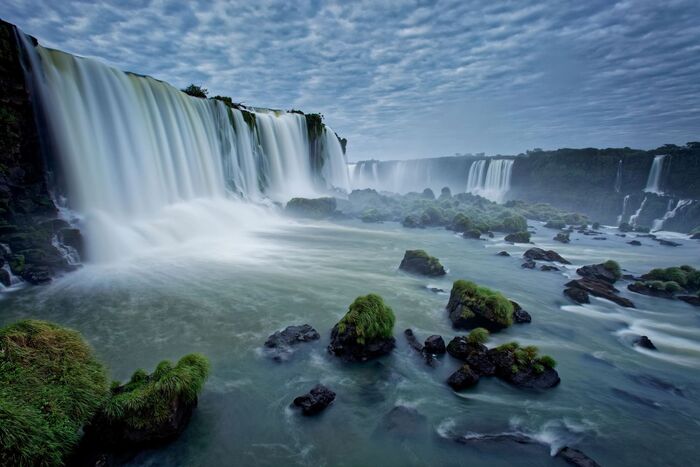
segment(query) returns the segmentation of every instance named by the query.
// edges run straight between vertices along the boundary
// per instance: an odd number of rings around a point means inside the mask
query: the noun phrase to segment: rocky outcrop
[[[557,233],[553,240],[562,243],[570,243],[570,234],[567,232],[568,233],[562,232],[558,233]]]
[[[613,284],[622,277],[619,265],[613,261],[609,261],[604,263],[584,266],[580,268],[576,271],[580,276],[603,281]]]
[[[469,342],[468,337],[458,336],[451,340],[447,347],[447,352],[453,357],[466,363],[474,371],[479,375],[484,376],[491,376],[495,374],[496,367],[488,352],[488,348],[485,345],[474,342]]]
[[[464,364],[447,379],[447,384],[455,390],[457,391],[467,389],[477,384],[479,380],[479,375],[471,369],[468,364]]]
[[[317,414],[326,409],[335,399],[336,393],[319,383],[306,394],[296,397],[293,402],[293,406],[298,407],[301,409],[303,415],[309,416]]]
[[[586,304],[590,303],[590,299],[588,291],[578,287],[567,287],[563,293],[572,300],[577,303],[582,304]]]
[[[440,355],[446,353],[446,346],[444,341],[442,337],[438,335],[432,335],[425,339],[424,347],[424,351],[436,355]]]
[[[504,240],[507,242],[516,243],[530,243],[530,232],[515,232],[509,234],[505,236]]]
[[[314,328],[307,324],[302,325],[297,325],[289,326],[281,331],[277,331],[273,334],[269,336],[264,345],[269,356],[277,361],[287,360],[293,354],[293,347],[299,343],[308,342],[320,339],[320,335]]]
[[[621,306],[626,307],[635,308],[634,304],[628,299],[627,299],[616,294],[620,291],[614,287],[609,282],[590,278],[582,278],[584,279],[573,280],[564,285],[569,289],[579,289],[592,295],[609,300]],[[565,289],[565,294],[574,300],[574,297],[581,298],[584,296],[579,292],[567,292]],[[587,302],[583,302],[579,301],[579,303],[589,303]]]
[[[455,328],[470,328],[483,327],[493,332],[510,326],[513,322],[513,304],[500,293],[464,280],[459,280],[454,282],[446,309]]]
[[[698,307],[700,307],[700,295],[677,295],[676,298],[689,304]]]
[[[532,319],[531,315],[520,306],[517,302],[510,300],[514,310],[513,313],[514,322],[519,324],[530,323]]]
[[[506,251],[500,251],[501,252],[497,253],[497,256],[508,257],[512,256]]]
[[[535,247],[527,250],[523,255],[524,258],[528,260],[539,261],[558,262],[562,264],[572,264],[562,257],[556,252],[553,250],[546,250],[539,248]]]
[[[304,198],[292,198],[287,204],[285,209],[287,213],[295,216],[316,219],[320,219],[332,217],[336,215],[336,202],[335,198],[329,197],[323,197],[314,199]]]
[[[406,250],[404,257],[400,264],[399,269],[415,274],[419,274],[431,277],[437,277],[445,275],[446,271],[437,258],[429,255],[423,250]]]
[[[649,336],[640,336],[634,340],[633,345],[637,346],[651,350],[657,350],[656,346],[653,343],[648,337]]]

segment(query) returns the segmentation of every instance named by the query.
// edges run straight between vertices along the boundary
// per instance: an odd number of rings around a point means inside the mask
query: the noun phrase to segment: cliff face
[[[0,284],[9,285],[11,279],[9,272],[33,283],[44,282],[61,270],[71,269],[67,251],[61,252],[54,244],[60,244],[59,239],[72,237],[68,242],[80,247],[79,233],[70,228],[69,224],[57,219],[57,210],[49,194],[46,181],[46,172],[42,157],[40,140],[29,90],[25,82],[14,26],[0,20],[0,268]]]

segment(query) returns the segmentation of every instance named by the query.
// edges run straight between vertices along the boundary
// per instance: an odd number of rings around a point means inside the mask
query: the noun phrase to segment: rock
[[[566,287],[571,288],[579,288],[595,296],[609,300],[621,306],[626,307],[635,308],[634,304],[628,299],[615,294],[619,291],[608,282],[592,278],[582,278],[584,279],[573,280],[565,284]]]
[[[570,243],[570,237],[569,233],[559,232],[552,240],[557,241],[563,243]]]
[[[368,343],[358,343],[355,327],[351,325],[346,327],[345,332],[340,332],[337,323],[332,330],[331,335],[331,343],[328,348],[331,353],[342,358],[347,361],[364,361],[379,357],[390,353],[395,347],[395,341],[394,337],[373,340]]]
[[[479,379],[479,375],[471,369],[468,364],[464,364],[447,379],[447,384],[452,388],[457,391],[472,387],[478,383]]]
[[[1,284],[6,287],[10,287],[11,285],[11,278],[10,274],[7,270],[3,269],[0,269],[0,284]]]
[[[446,346],[444,341],[442,337],[438,335],[432,335],[425,339],[424,350],[429,353],[439,355],[446,353]]]
[[[51,271],[48,266],[39,265],[31,264],[27,264],[21,274],[22,279],[31,284],[36,285],[43,284],[47,283],[51,281],[52,275]]]
[[[562,257],[556,252],[552,250],[544,250],[540,248],[535,247],[529,249],[524,253],[523,257],[527,259],[545,261],[554,262],[558,262],[564,264],[572,264]]]
[[[607,237],[599,236],[595,237],[594,236],[593,240],[607,240]]]
[[[504,240],[507,242],[516,243],[530,243],[530,232],[514,232],[516,233],[511,233],[505,236]]]
[[[412,329],[407,329],[403,332],[410,346],[416,350],[417,351],[422,353],[424,349],[424,346],[418,341],[413,332]]]
[[[445,293],[446,291],[444,289],[435,287],[430,287],[429,290],[434,293],[438,294],[441,293]]]
[[[548,368],[541,373],[537,373],[531,369],[523,370],[511,374],[506,377],[500,377],[503,379],[517,387],[528,389],[548,389],[557,386],[560,382],[560,378],[556,370]]]
[[[281,331],[277,331],[273,334],[269,336],[264,345],[268,349],[270,349],[270,353],[273,359],[280,361],[287,359],[292,352],[292,346],[301,343],[320,339],[320,334],[314,328],[307,324],[302,325],[297,325],[289,326]]]
[[[543,271],[547,272],[550,271],[560,271],[560,269],[554,266],[550,265],[541,265],[540,270]]]
[[[561,458],[570,464],[577,467],[600,467],[600,465],[581,451],[573,448],[567,447],[563,447],[555,456]]]
[[[488,350],[489,357],[496,367],[495,374],[497,377],[517,387],[529,389],[546,389],[554,387],[560,383],[560,379],[558,373],[553,368],[539,364],[535,360],[519,361],[516,357],[516,352],[520,351],[513,348],[509,348],[504,346]]]
[[[641,336],[637,338],[636,338],[633,343],[636,347],[637,346],[651,350],[657,350],[657,349],[650,339],[646,336]]]
[[[454,327],[470,329],[481,327],[493,332],[509,327],[513,322],[513,306],[508,299],[498,292],[477,285],[469,281],[459,280],[454,282],[446,309]]]
[[[666,291],[665,289],[659,289],[649,286],[649,282],[637,281],[627,286],[628,290],[637,293],[649,296],[668,299],[674,299],[674,293],[670,291]]]
[[[676,298],[685,302],[691,305],[700,307],[700,296],[694,295],[677,295]]]
[[[612,266],[606,266],[606,262],[601,264],[589,265],[578,268],[576,272],[581,276],[591,278],[608,282],[612,284],[616,282],[621,277],[619,267],[616,269]]]
[[[627,236],[625,233],[619,233],[615,234],[616,236],[624,238]]]
[[[519,324],[528,323],[532,321],[531,315],[527,311],[523,310],[521,306],[516,302],[511,300],[514,310],[513,315],[514,321]]]
[[[536,262],[531,259],[527,259],[524,263],[521,264],[521,268],[528,269],[535,269],[536,265]]]
[[[298,197],[300,198],[292,198],[287,204],[285,208],[286,212],[299,217],[306,217],[316,219],[320,219],[330,217],[336,213],[336,199],[331,197],[324,197],[312,199]]]
[[[399,269],[409,272],[433,277],[442,276],[446,274],[444,267],[440,263],[438,259],[429,255],[423,250],[407,250],[401,263],[400,264]]]
[[[401,405],[397,405],[384,415],[378,427],[378,430],[384,432],[403,438],[413,438],[422,437],[428,431],[427,418],[414,408],[408,407]]]
[[[451,356],[468,364],[472,370],[481,376],[491,376],[495,374],[496,367],[490,357],[489,352],[487,347],[481,344],[468,342],[467,337],[459,336],[451,340],[447,347],[447,351]]]
[[[497,253],[497,256],[507,257],[512,256],[506,251],[499,251],[501,252]]]
[[[479,239],[481,236],[481,232],[477,230],[473,229],[465,232],[461,235],[465,238],[472,239]]]
[[[318,384],[307,393],[294,399],[293,405],[301,408],[303,415],[313,415],[319,413],[328,407],[334,400],[337,394],[321,384]]]
[[[692,239],[695,239],[700,240],[700,232],[697,232],[693,234],[688,238]]]
[[[657,241],[660,245],[674,247],[682,246],[682,244],[680,243],[669,240],[656,238],[655,241]]]
[[[640,246],[643,244],[640,241],[636,240],[632,240],[626,243],[630,244],[628,245],[636,246]]]
[[[81,233],[79,229],[71,228],[63,228],[58,233],[58,238],[59,242],[74,249],[77,252],[81,259],[85,257],[85,249],[84,240]]]
[[[576,302],[581,304],[585,304],[590,303],[589,293],[585,290],[577,287],[570,287],[565,289],[563,293],[572,300]]]

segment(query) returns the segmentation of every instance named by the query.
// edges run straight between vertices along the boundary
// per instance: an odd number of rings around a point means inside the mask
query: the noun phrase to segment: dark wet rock
[[[332,217],[336,212],[337,203],[335,198],[329,197],[313,198],[315,199],[297,197],[299,198],[293,198],[287,203],[285,208],[286,212],[295,216],[317,219]]]
[[[665,239],[661,239],[658,238],[654,240],[659,243],[659,244],[664,246],[675,247],[682,246],[682,244],[680,243]]]
[[[628,299],[617,295],[618,290],[613,285],[608,282],[596,279],[586,277],[582,279],[572,280],[564,285],[568,288],[578,288],[587,292],[592,295],[609,300],[621,306],[626,307],[635,308],[634,304]]]
[[[552,239],[554,240],[563,243],[570,243],[570,237],[569,233],[561,232],[560,232]]]
[[[504,240],[507,242],[516,243],[530,243],[530,232],[515,232],[509,234],[505,236]]]
[[[618,234],[614,234],[619,237],[624,238],[627,236],[625,233],[616,233]]]
[[[347,361],[364,361],[382,356],[391,352],[395,347],[395,340],[393,337],[382,339],[377,339],[367,343],[362,344],[357,342],[357,336],[354,326],[350,325],[346,326],[345,332],[340,332],[338,324],[336,324],[331,331],[331,342],[328,348],[331,353]]]
[[[607,237],[599,236],[595,237],[594,236],[593,240],[607,240]]]
[[[276,331],[274,334],[270,335],[264,344],[272,358],[278,361],[286,360],[293,352],[292,347],[299,343],[308,342],[320,339],[320,334],[314,328],[307,324],[302,325],[296,325],[290,326],[281,331]]]
[[[561,458],[570,464],[577,467],[600,467],[600,465],[581,451],[573,448],[567,447],[563,447],[555,456]]]
[[[562,257],[556,252],[553,250],[546,250],[534,247],[527,250],[522,256],[527,259],[534,260],[554,262],[558,262],[564,264],[572,264]]]
[[[416,338],[412,329],[406,329],[404,332],[407,341],[412,348],[419,352],[423,352],[424,347]]]
[[[661,406],[659,403],[655,401],[629,392],[618,388],[612,388],[611,391],[614,395],[621,399],[641,405],[657,409]]]
[[[446,346],[444,341],[442,337],[438,335],[432,335],[425,339],[424,350],[429,353],[439,355],[446,353]]]
[[[446,293],[446,291],[444,289],[435,287],[431,287],[428,289],[432,292],[437,294],[442,293]]]
[[[557,371],[550,367],[537,363],[537,361],[520,361],[515,357],[518,350],[502,346],[488,350],[488,355],[496,367],[495,373],[497,377],[519,388],[532,389],[548,389],[556,386],[561,382]]]
[[[457,391],[470,388],[477,384],[479,380],[479,376],[476,372],[472,370],[468,364],[464,364],[447,379],[447,384],[453,389]]]
[[[643,244],[640,241],[636,240],[632,240],[626,243],[630,244],[628,245],[636,246],[640,246]]]
[[[693,234],[688,238],[692,239],[695,239],[700,240],[700,232],[697,232]]]
[[[655,239],[657,238],[656,235],[646,233],[648,234],[637,234],[636,237],[639,238],[646,238]]]
[[[583,277],[591,278],[608,282],[612,284],[616,282],[620,277],[619,266],[617,269],[611,265],[606,265],[606,263],[599,263],[601,264],[588,265],[577,269],[576,273]],[[611,263],[615,265],[618,263]]]
[[[523,310],[521,306],[516,302],[511,300],[512,305],[514,310],[513,315],[514,322],[519,324],[528,323],[532,322],[532,317],[527,311]]]
[[[318,384],[307,393],[294,399],[293,405],[301,408],[303,415],[313,415],[319,413],[328,407],[335,399],[336,393],[321,384]]]
[[[649,282],[637,281],[627,286],[628,290],[637,293],[650,296],[661,298],[670,299],[674,299],[674,293],[670,291],[663,289],[656,288],[652,286],[653,282]]]
[[[541,271],[549,272],[550,271],[560,271],[560,269],[555,266],[549,265],[541,265],[540,268]]]
[[[414,438],[421,437],[427,433],[428,429],[427,418],[414,408],[408,407],[401,405],[397,405],[384,415],[377,429],[379,431],[403,438]]]
[[[480,239],[481,235],[481,232],[477,230],[472,229],[467,231],[462,234],[463,237],[469,239]]]
[[[80,231],[80,230],[73,228],[62,228],[58,233],[58,238],[59,242],[66,246],[73,248],[78,254],[81,258],[85,258],[85,249],[84,240]]]
[[[512,304],[500,293],[464,280],[454,281],[446,309],[454,328],[472,329],[478,327],[483,327],[491,332],[495,332],[513,325]]]
[[[576,287],[570,287],[565,289],[563,293],[572,300],[577,303],[584,304],[590,303],[590,299],[589,294],[586,290]]]
[[[10,274],[7,270],[3,269],[0,269],[0,282],[3,286],[8,287],[11,285],[11,278]]]
[[[696,307],[700,307],[700,296],[696,295],[677,295],[676,298]]]
[[[481,344],[468,342],[467,337],[459,336],[451,340],[447,347],[447,351],[451,356],[468,364],[472,370],[483,376],[491,376],[495,374],[496,367],[491,358],[487,347]]]
[[[629,280],[638,280],[634,275],[630,274],[623,274],[622,277],[622,279]]]
[[[501,252],[497,253],[497,256],[507,257],[512,256],[506,251],[499,251]]]
[[[527,259],[524,263],[521,264],[521,267],[525,269],[535,269],[536,265],[536,262],[531,259]]]
[[[669,382],[663,380],[652,375],[640,374],[642,375],[628,375],[629,378],[641,385],[672,394],[673,395],[679,397],[685,397],[683,389]]]
[[[657,350],[657,349],[651,340],[646,336],[641,336],[637,338],[636,338],[633,344],[637,346],[651,350]]]
[[[444,267],[440,263],[438,259],[429,255],[423,250],[407,250],[399,267],[402,270],[416,274],[420,274],[432,277],[442,276],[446,274]]]

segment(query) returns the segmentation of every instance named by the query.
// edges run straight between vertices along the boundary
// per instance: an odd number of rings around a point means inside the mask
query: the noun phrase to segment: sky
[[[2,0],[0,16],[37,38],[43,45],[94,58],[124,70],[150,75],[182,88],[192,82],[248,105],[322,113],[332,129],[349,140],[348,159],[401,159],[450,155],[458,153],[516,154],[532,148],[583,147],[649,147],[700,140],[700,0],[475,1],[461,0],[420,1],[389,0],[325,1],[314,0],[194,1],[156,0],[73,1],[69,0]]]

